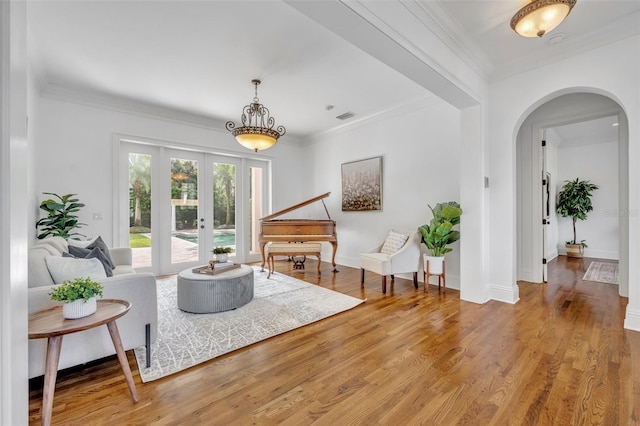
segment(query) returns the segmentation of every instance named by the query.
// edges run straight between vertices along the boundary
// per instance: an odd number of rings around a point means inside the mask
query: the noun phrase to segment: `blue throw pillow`
[[[113,276],[113,269],[111,264],[107,258],[104,254],[100,249],[96,247],[92,249],[81,248],[79,247],[69,246],[69,253],[63,252],[63,257],[84,258],[84,259],[95,258],[99,260],[102,264],[105,270],[107,277]]]

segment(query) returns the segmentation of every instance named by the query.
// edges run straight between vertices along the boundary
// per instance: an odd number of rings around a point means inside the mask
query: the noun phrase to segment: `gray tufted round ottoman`
[[[177,302],[178,308],[184,311],[194,313],[210,313],[226,311],[237,308],[246,304],[254,298],[254,272],[252,267],[243,265],[239,268],[216,275],[210,275],[194,273],[190,269],[179,272],[177,280]]]

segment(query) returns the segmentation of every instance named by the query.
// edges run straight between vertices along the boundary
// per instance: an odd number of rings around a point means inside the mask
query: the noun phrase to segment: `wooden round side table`
[[[58,306],[30,314],[28,324],[29,339],[47,338],[48,342],[45,369],[43,393],[43,405],[41,419],[41,425],[50,425],[51,421],[54,393],[63,335],[79,332],[103,325],[107,326],[116,351],[117,356],[125,376],[130,393],[134,402],[138,402],[138,397],[131,371],[129,366],[116,323],[116,320],[126,314],[131,307],[130,302],[124,300],[108,299],[97,300],[97,311],[93,314],[84,318],[69,320],[62,317],[62,306]]]

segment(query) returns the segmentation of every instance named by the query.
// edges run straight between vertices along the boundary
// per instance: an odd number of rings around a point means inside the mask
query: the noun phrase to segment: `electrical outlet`
[[[103,214],[101,213],[93,213],[93,220],[103,220]]]

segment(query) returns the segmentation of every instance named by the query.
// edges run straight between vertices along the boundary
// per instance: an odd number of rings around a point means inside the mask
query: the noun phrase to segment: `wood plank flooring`
[[[591,259],[578,260],[561,257],[549,264],[549,284],[520,283],[520,302],[514,305],[492,302],[481,305],[460,301],[459,292],[449,289],[439,292],[437,286],[415,290],[410,280],[397,279],[383,296],[379,276],[368,272],[365,287],[361,289],[359,270],[339,265],[340,273],[332,274],[330,264],[322,263],[322,278],[315,276],[315,262],[308,260],[305,272],[294,271],[288,262],[276,262],[276,270],[368,301],[349,311],[259,343],[166,378],[145,384],[141,383],[132,351],[127,352],[141,401],[133,404],[116,357],[59,373],[52,417],[53,425],[164,425],[187,424],[226,425],[412,425],[416,424],[453,425],[640,425],[640,333],[622,329],[626,299],[618,297],[616,285],[581,281]],[[30,423],[39,424],[42,399],[42,381],[35,379],[30,382]]]

